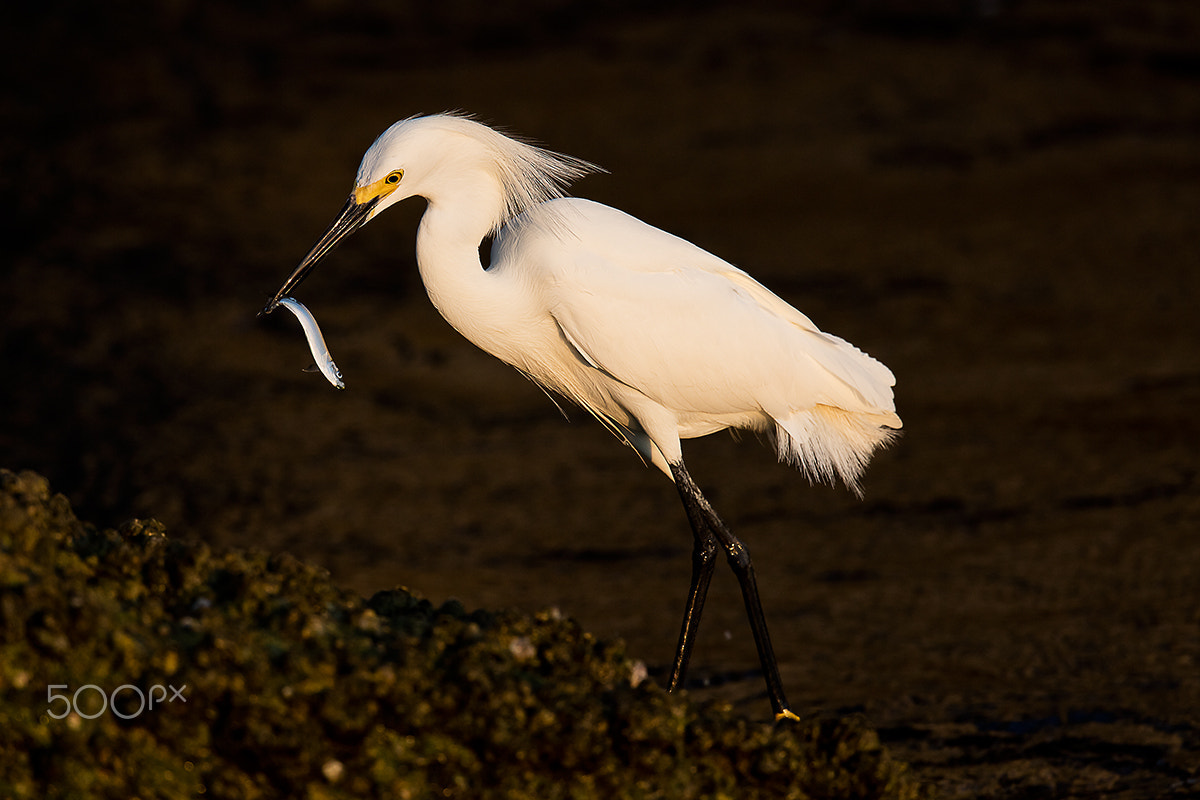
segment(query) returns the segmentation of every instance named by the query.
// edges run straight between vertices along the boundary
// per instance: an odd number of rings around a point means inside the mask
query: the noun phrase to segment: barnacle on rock
[[[699,707],[635,677],[641,669],[618,642],[597,640],[560,613],[469,612],[453,600],[438,606],[402,588],[378,593],[368,600],[336,588],[323,570],[289,557],[246,550],[215,552],[203,545],[172,540],[155,521],[133,521],[116,530],[99,530],[77,520],[66,502],[36,473],[0,473],[0,795],[11,798],[72,797],[183,797],[200,791],[220,798],[626,797],[903,798],[920,796],[921,788],[860,719],[816,720],[773,726],[736,719],[719,707]]]

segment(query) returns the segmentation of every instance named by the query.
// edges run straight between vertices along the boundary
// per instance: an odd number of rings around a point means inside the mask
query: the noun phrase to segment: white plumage
[[[720,522],[684,469],[680,440],[731,428],[751,429],[771,439],[780,459],[798,466],[811,480],[843,480],[854,492],[871,453],[894,437],[902,424],[894,409],[891,370],[845,341],[818,329],[807,317],[738,268],[696,246],[612,208],[586,200],[561,196],[566,185],[595,167],[506,136],[465,116],[445,114],[399,121],[378,138],[362,159],[353,194],[338,218],[269,304],[271,310],[337,242],[391,205],[413,195],[429,201],[417,234],[417,262],[430,298],[448,322],[473,343],[524,373],[538,384],[581,405],[677,483],[694,530],[698,556],[671,687],[682,679],[711,570],[712,552],[719,543],[734,562],[745,550]],[[776,715],[789,716],[758,602],[747,555],[739,573]],[[492,262],[485,270],[478,257],[480,241],[493,235]]]

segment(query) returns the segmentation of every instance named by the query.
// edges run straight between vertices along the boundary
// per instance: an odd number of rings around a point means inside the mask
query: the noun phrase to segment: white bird
[[[391,205],[415,195],[428,201],[416,238],[417,265],[430,299],[446,320],[471,342],[517,369],[544,389],[576,402],[675,482],[694,534],[692,577],[669,686],[674,691],[684,679],[718,549],[722,549],[739,581],[776,719],[796,719],[785,698],[747,550],[719,518],[685,468],[680,440],[731,428],[754,430],[772,442],[779,458],[800,468],[812,482],[842,480],[853,492],[872,453],[893,438],[902,424],[893,403],[894,377],[888,368],[838,337],[822,332],[804,315],[740,269],[696,246],[608,206],[562,195],[569,182],[599,168],[586,162],[542,149],[455,113],[408,118],[392,125],[365,151],[352,193],[337,218],[263,311],[270,312],[335,245]],[[493,236],[491,265],[482,266],[478,248],[487,236]]]

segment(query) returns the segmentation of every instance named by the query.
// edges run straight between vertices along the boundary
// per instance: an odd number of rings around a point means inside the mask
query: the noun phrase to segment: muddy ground
[[[471,607],[559,608],[599,635],[622,637],[660,678],[672,653],[689,569],[690,535],[672,486],[578,410],[566,421],[536,387],[463,341],[431,308],[414,269],[413,243],[419,200],[379,218],[331,257],[296,294],[316,313],[347,380],[341,394],[310,373],[304,339],[291,317],[254,318],[344,201],[362,151],[389,122],[416,113],[460,108],[608,168],[574,189],[695,241],[745,268],[821,324],[892,367],[905,436],[869,469],[863,502],[843,490],[809,486],[753,440],[719,435],[688,444],[690,470],[753,552],[785,684],[799,709],[866,714],[892,748],[949,797],[1166,797],[1200,791],[1200,346],[1200,9],[1178,2],[905,2],[710,5],[689,13],[617,2],[582,9],[548,0],[517,7],[463,0],[422,11],[335,1],[305,5],[192,3],[20,10],[5,30],[0,172],[8,222],[0,268],[0,466],[38,469],[92,521],[158,517],[175,536],[289,552],[327,567],[339,582],[367,594],[399,584]],[[693,662],[693,695],[726,698],[752,717],[768,712],[735,582],[719,571]]]

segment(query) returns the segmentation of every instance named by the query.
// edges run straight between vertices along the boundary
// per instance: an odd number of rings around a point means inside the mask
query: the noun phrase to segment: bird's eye
[[[403,175],[404,171],[400,169],[389,173],[384,180],[388,185],[395,185],[399,183]]]

